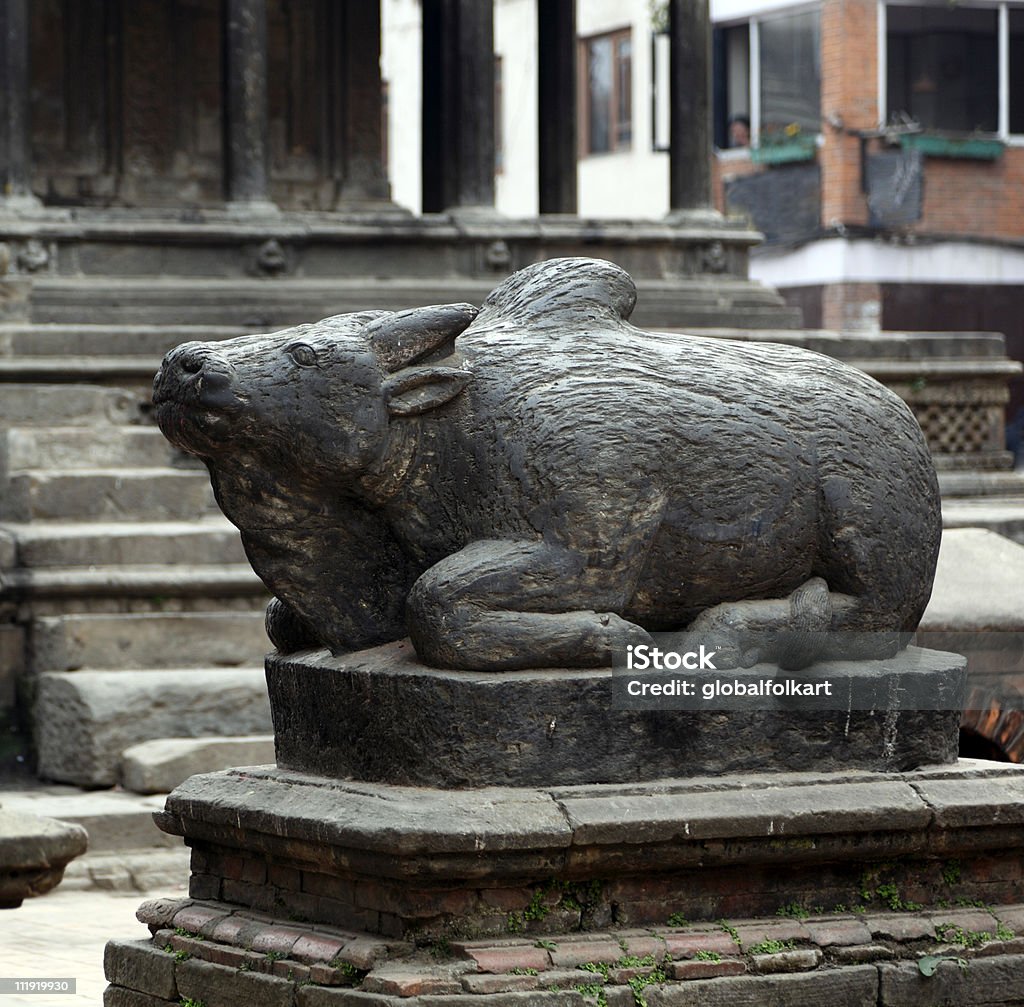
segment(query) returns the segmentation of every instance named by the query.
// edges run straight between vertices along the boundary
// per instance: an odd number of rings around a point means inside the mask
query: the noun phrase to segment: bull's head
[[[158,426],[174,444],[214,465],[234,457],[274,474],[288,471],[301,483],[308,479],[321,486],[363,474],[379,462],[387,448],[389,417],[416,415],[454,400],[469,379],[468,372],[450,365],[425,363],[425,359],[442,354],[475,317],[477,309],[465,303],[400,311],[347,314],[271,334],[240,337],[220,342],[186,343],[168,353],[153,383]]]

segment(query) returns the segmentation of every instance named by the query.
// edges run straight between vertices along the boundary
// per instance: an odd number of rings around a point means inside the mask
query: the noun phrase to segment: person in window
[[[730,117],[728,124],[728,131],[729,147],[734,148],[747,147],[750,143],[750,122],[749,117],[743,114],[738,114]]]

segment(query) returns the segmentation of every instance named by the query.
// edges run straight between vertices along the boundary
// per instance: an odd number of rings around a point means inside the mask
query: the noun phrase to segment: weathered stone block
[[[172,1001],[177,1000],[178,994],[174,973],[175,957],[144,941],[111,940],[104,948],[104,976],[112,984]]]
[[[873,966],[862,966],[847,969],[809,974],[792,974],[760,977],[740,976],[706,980],[700,982],[648,987],[643,993],[650,1007],[760,1007],[772,1003],[784,1004],[788,1007],[820,1007],[825,1004],[847,1007],[877,1007],[878,975]]]
[[[1006,956],[998,958],[971,959],[966,969],[962,969],[953,961],[940,961],[933,976],[926,977],[920,971],[916,963],[908,962],[883,964],[879,966],[880,984],[879,1004],[885,1007],[919,1007],[922,1003],[967,1005],[978,1004],[1018,1005],[1024,1002],[1024,956]]]
[[[374,994],[348,989],[338,989],[312,985],[299,988],[296,997],[296,1007],[403,1007],[408,1007],[408,1001],[401,998],[380,994]]]
[[[546,670],[497,673],[440,670],[420,664],[408,643],[396,643],[336,658],[323,651],[267,658],[267,683],[274,715],[278,766],[317,775],[429,787],[533,786],[620,782],[747,771],[812,769],[821,772],[844,769],[901,770],[955,761],[966,662],[955,655],[910,649],[884,661],[829,662],[816,666],[814,674],[830,680],[836,695],[889,675],[894,687],[946,698],[944,709],[894,711],[886,717],[868,709],[715,711],[613,710],[613,673],[609,670]],[[775,675],[779,669],[765,665],[735,673],[755,679]],[[347,710],[345,718],[323,718],[323,707]]]
[[[209,1007],[251,1007],[254,1003],[263,1007],[294,1007],[294,985],[287,980],[262,974],[242,971],[193,959],[176,963],[175,974],[178,992],[181,997],[203,1002]]]
[[[747,967],[745,961],[734,959],[723,959],[719,961],[693,960],[673,962],[669,968],[669,973],[673,979],[682,980],[707,979],[720,977],[740,975],[746,972]]]
[[[262,765],[274,763],[274,744],[272,735],[251,735],[237,737],[175,738],[154,739],[131,746],[123,752],[121,762],[121,781],[125,789],[141,794],[168,793],[191,775],[227,769],[236,766]]]
[[[169,1007],[179,1007],[181,1001],[169,1000],[117,986],[109,986],[104,990],[103,1001],[103,1007]]]
[[[77,825],[0,808],[0,909],[19,907],[25,898],[44,894],[54,888],[61,880],[66,866],[74,858],[85,852],[88,841],[86,831]]]
[[[473,994],[486,994],[537,989],[539,985],[539,977],[529,975],[515,975],[475,974],[462,977],[462,984],[466,992]]]
[[[39,772],[42,777],[85,786],[111,786],[117,782],[121,752],[133,745],[151,738],[260,733],[270,725],[269,707],[262,670],[226,668],[207,673],[185,670],[48,672],[39,676],[34,716],[39,757]]]
[[[776,953],[756,954],[752,956],[753,971],[762,974],[787,973],[813,970],[819,965],[822,959],[822,952],[817,949],[794,949],[780,951]]]

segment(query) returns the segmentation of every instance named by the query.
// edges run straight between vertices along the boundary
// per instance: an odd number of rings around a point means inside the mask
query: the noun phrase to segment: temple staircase
[[[261,660],[269,646],[261,625],[266,592],[246,561],[237,532],[216,509],[205,467],[170,447],[150,417],[150,386],[164,351],[185,340],[235,336],[239,327],[105,324],[102,319],[91,324],[15,323],[0,326],[0,380],[3,384],[0,436],[0,566],[4,653],[19,665],[20,708],[32,711],[30,729],[38,773],[44,778],[90,787],[118,784],[121,752],[135,743],[157,737],[254,734],[271,730]]]

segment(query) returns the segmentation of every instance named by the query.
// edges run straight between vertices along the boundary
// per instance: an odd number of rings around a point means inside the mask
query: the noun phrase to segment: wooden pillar
[[[711,206],[711,142],[709,105],[710,85],[710,24],[708,0],[669,0],[670,66],[670,195],[669,202],[670,210],[704,210]]]
[[[29,106],[30,100],[29,51],[29,17],[27,0],[0,0],[0,206],[12,209],[40,206],[31,189],[31,152]]]
[[[538,48],[538,99],[539,213],[575,214],[577,210],[577,117],[576,94],[577,81],[576,58],[577,53],[575,0],[537,0]]]
[[[423,0],[423,208],[425,212],[466,209],[493,210],[495,197],[494,174],[494,85],[493,6],[491,0]]]
[[[336,0],[331,5],[337,16],[336,77],[337,114],[336,169],[340,178],[338,201],[345,204],[390,199],[390,189],[383,159],[381,49],[381,21],[379,0]]]
[[[267,85],[267,19],[266,0],[224,0],[224,127],[225,187],[228,204],[240,209],[267,210],[273,207],[269,195],[269,151]]]

